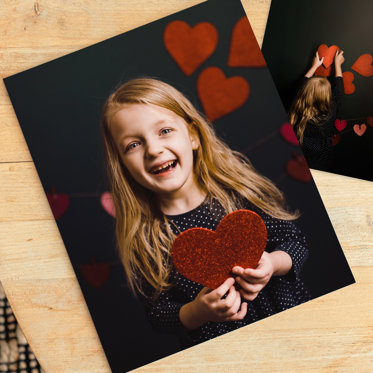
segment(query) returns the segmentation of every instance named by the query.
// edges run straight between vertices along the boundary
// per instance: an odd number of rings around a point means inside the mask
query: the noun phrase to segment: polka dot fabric
[[[259,214],[265,223],[268,233],[266,251],[270,252],[280,250],[287,252],[293,260],[293,267],[286,276],[273,276],[266,286],[258,295],[254,301],[246,301],[248,305],[247,314],[243,320],[226,322],[209,322],[190,332],[185,329],[179,320],[179,313],[181,306],[193,300],[201,290],[202,286],[185,278],[173,268],[171,275],[171,280],[175,285],[169,290],[162,293],[155,301],[151,301],[151,293],[145,301],[147,314],[151,322],[155,327],[174,331],[178,329],[185,345],[190,346],[216,337],[305,302],[312,298],[299,277],[301,269],[308,255],[308,247],[304,236],[293,222],[276,219],[268,215],[250,203],[246,201],[242,207],[253,211]],[[176,235],[190,228],[199,227],[215,230],[220,221],[226,214],[220,204],[216,200],[209,203],[205,202],[198,207],[189,212],[174,216],[167,216],[171,223],[170,227]]]

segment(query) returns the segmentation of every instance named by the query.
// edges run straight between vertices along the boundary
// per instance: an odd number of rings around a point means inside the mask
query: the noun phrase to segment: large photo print
[[[354,280],[281,102],[240,1],[211,0],[152,23],[5,79],[7,89],[108,360],[113,372],[127,371],[240,328],[353,283]]]

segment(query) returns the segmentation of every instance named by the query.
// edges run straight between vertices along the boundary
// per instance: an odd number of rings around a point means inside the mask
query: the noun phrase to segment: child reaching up
[[[335,77],[332,86],[327,78],[323,77],[314,77],[314,73],[323,62],[323,58],[320,59],[317,51],[311,67],[304,77],[303,84],[300,89],[289,113],[290,121],[297,136],[303,152],[310,168],[327,171],[332,163],[332,136],[339,132],[335,128],[334,124],[339,112],[344,91],[342,73],[342,65],[344,61],[343,51],[337,51],[334,59],[335,73]]]
[[[183,94],[168,84],[155,79],[142,78],[132,80],[119,87],[107,100],[102,111],[101,125],[108,170],[116,212],[116,234],[119,251],[130,287],[144,302],[147,313],[153,325],[174,331],[186,338],[189,345],[207,340],[309,300],[310,296],[299,276],[300,272],[308,254],[307,244],[304,237],[292,221],[298,215],[285,210],[283,194],[267,179],[259,174],[242,154],[233,151],[216,136],[212,127]],[[268,236],[266,249],[255,269],[236,267],[232,268],[232,275],[216,289],[208,289],[182,276],[173,266],[170,253],[174,239],[180,232],[193,227],[203,227],[213,231],[225,215],[235,210],[243,208],[251,210],[260,215],[266,225]]]

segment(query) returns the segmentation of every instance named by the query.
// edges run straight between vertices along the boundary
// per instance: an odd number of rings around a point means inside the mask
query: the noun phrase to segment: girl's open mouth
[[[177,163],[178,163],[177,160],[173,160],[165,163],[158,167],[154,168],[152,168],[149,172],[156,175],[164,173],[176,167]]]

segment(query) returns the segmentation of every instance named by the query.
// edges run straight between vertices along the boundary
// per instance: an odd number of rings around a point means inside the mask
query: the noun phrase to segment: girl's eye
[[[165,128],[161,130],[161,134],[163,135],[168,133],[172,131],[173,130],[169,128]]]
[[[127,152],[130,151],[139,146],[141,144],[138,142],[134,142],[130,144],[125,148],[126,153]]]

